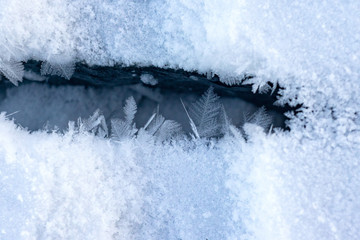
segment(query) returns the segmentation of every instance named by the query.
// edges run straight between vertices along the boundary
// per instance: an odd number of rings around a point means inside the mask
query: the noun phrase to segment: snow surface
[[[234,83],[246,72],[258,76],[251,80],[255,89],[269,81],[283,86],[278,104],[302,104],[301,112],[295,116],[289,112],[291,131],[267,135],[253,125],[247,125],[248,143],[239,137],[229,137],[215,142],[200,140],[158,144],[147,138],[117,142],[71,131],[64,134],[40,132],[29,133],[2,116],[0,120],[0,239],[269,239],[360,239],[360,180],[359,171],[360,137],[359,96],[360,84],[360,1],[290,1],[280,0],[270,1],[190,1],[186,0],[120,1],[0,0],[0,64],[36,59],[55,63],[79,61],[101,65],[126,64],[151,65],[217,73],[223,82]]]

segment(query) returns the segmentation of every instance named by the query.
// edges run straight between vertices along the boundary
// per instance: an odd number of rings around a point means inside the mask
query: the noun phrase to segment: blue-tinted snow
[[[0,62],[34,59],[58,62],[85,61],[91,64],[110,65],[115,63],[179,67],[187,70],[212,71],[219,74],[223,81],[233,82],[244,73],[254,74],[259,77],[252,80],[256,87],[269,80],[284,87],[279,103],[303,104],[302,112],[290,121],[291,132],[266,135],[253,126],[248,126],[249,142],[245,143],[240,139],[225,139],[213,146],[198,142],[177,144],[173,146],[154,145],[148,138],[116,143],[86,135],[34,133],[30,135],[2,117],[0,127],[1,192],[0,201],[0,233],[3,239],[79,239],[165,239],[359,239],[360,213],[359,113],[360,39],[360,1],[219,1],[215,0],[201,1],[180,0],[158,1],[48,1],[0,0]]]

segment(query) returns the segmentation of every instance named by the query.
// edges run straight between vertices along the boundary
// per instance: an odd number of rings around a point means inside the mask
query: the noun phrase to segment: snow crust
[[[356,239],[358,235],[357,227],[360,220],[358,211],[359,186],[359,139],[355,134],[341,145],[329,146],[327,141],[298,138],[302,133],[297,132],[266,135],[255,125],[248,125],[246,129],[250,137],[249,143],[237,137],[226,138],[218,142],[190,141],[186,140],[168,144],[157,144],[150,138],[140,138],[115,142],[84,133],[69,132],[64,135],[39,132],[29,134],[2,116],[0,145],[1,167],[1,227],[3,239],[36,239],[42,237],[46,239],[60,238],[65,239],[192,239],[196,238],[233,239]]]
[[[360,1],[239,1],[189,1],[185,0],[121,1],[0,0],[0,65],[32,59],[65,64],[77,61],[103,65],[124,64],[152,65],[218,73],[223,82],[236,83],[246,73],[256,75],[247,83],[252,83],[255,90],[269,81],[282,87],[279,104],[302,104],[301,112],[296,115],[289,113],[291,131],[267,135],[253,125],[247,125],[248,143],[239,137],[225,138],[216,143],[203,140],[158,144],[147,138],[116,142],[70,131],[64,134],[40,132],[29,133],[1,115],[0,124],[0,235],[2,239],[266,239],[359,239],[360,213],[360,178],[359,173],[360,135],[359,98],[360,56]]]

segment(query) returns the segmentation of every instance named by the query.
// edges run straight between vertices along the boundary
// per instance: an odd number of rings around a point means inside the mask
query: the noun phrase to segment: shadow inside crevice
[[[112,67],[94,66],[78,63],[75,72],[69,81],[57,76],[46,76],[42,82],[34,82],[36,76],[40,76],[41,61],[30,61],[25,64],[26,77],[19,87],[12,86],[8,81],[2,81],[0,87],[0,110],[8,113],[17,112],[13,117],[17,123],[31,130],[41,129],[45,127],[52,128],[66,129],[69,121],[75,121],[78,117],[87,118],[97,109],[101,110],[107,120],[122,117],[122,108],[126,98],[133,95],[138,105],[138,113],[135,120],[138,125],[142,126],[155,109],[159,106],[159,111],[165,118],[174,120],[180,123],[185,131],[190,131],[188,120],[180,101],[180,97],[187,107],[191,107],[191,103],[196,101],[210,86],[214,87],[214,92],[220,96],[220,100],[234,125],[243,125],[244,116],[249,116],[259,108],[263,106],[267,109],[267,113],[272,116],[273,126],[286,129],[284,113],[294,108],[275,106],[277,90],[273,95],[252,93],[251,86],[242,85],[230,86],[221,83],[216,75],[210,78],[196,72],[189,72],[181,70],[152,67],[138,67],[134,66],[128,67],[116,66]],[[141,78],[145,75],[150,76],[157,81],[154,86],[147,84]]]

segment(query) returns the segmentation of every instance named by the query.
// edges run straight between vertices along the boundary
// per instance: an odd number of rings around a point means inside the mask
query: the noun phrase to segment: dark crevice
[[[264,106],[269,110],[273,110],[277,112],[282,113],[299,108],[297,107],[291,107],[287,105],[283,106],[277,106],[273,104],[277,99],[277,97],[280,87],[278,86],[272,95],[266,94],[253,93],[250,85],[238,85],[230,86],[222,83],[217,75],[210,79],[204,74],[200,74],[195,71],[190,72],[178,69],[151,67],[145,67],[131,66],[125,67],[118,65],[110,67],[106,66],[91,66],[81,63],[77,63],[75,72],[70,81],[57,76],[49,76],[47,83],[55,85],[62,85],[66,84],[75,85],[82,85],[96,87],[110,87],[135,84],[141,83],[140,78],[141,74],[150,74],[160,82],[154,87],[164,89],[168,89],[174,92],[184,92],[203,93],[208,87],[213,86],[217,94],[221,96],[234,97],[239,98],[252,103],[259,107]],[[32,60],[25,63],[25,69],[35,72],[40,74],[41,62]],[[240,82],[253,77],[252,75],[246,75]],[[272,83],[268,84],[272,87]]]
[[[272,95],[253,93],[250,85],[237,85],[229,86],[221,82],[216,74],[209,79],[205,74],[200,74],[194,71],[191,72],[178,69],[151,67],[125,66],[127,67],[117,65],[112,67],[100,66],[91,66],[77,62],[75,72],[69,81],[65,79],[57,76],[47,76],[45,81],[37,83],[55,86],[73,85],[74,86],[84,86],[87,88],[100,89],[124,87],[129,87],[130,90],[140,86],[165,96],[165,102],[168,95],[173,101],[185,95],[201,96],[211,85],[214,89],[214,92],[222,98],[232,103],[227,107],[235,111],[241,111],[236,104],[236,99],[242,100],[252,104],[258,108],[264,106],[270,114],[274,116],[277,120],[274,126],[286,129],[285,123],[286,119],[284,113],[291,110],[295,111],[299,107],[281,106],[274,105],[280,88],[275,89]],[[25,70],[35,73],[40,75],[41,62],[32,60],[25,63]],[[154,86],[143,84],[139,77],[143,74],[150,74],[159,82]],[[156,103],[152,104],[141,98],[139,103],[140,107],[143,105],[148,108],[163,103]],[[5,89],[15,87],[8,81],[2,81],[0,88],[4,93]],[[25,78],[23,82],[20,86],[35,82]],[[254,77],[247,74],[241,81]],[[180,111],[177,102],[177,107],[175,111]],[[241,120],[235,119],[235,122],[241,122]],[[120,109],[123,103],[119,103]],[[272,87],[271,83],[268,84]]]

